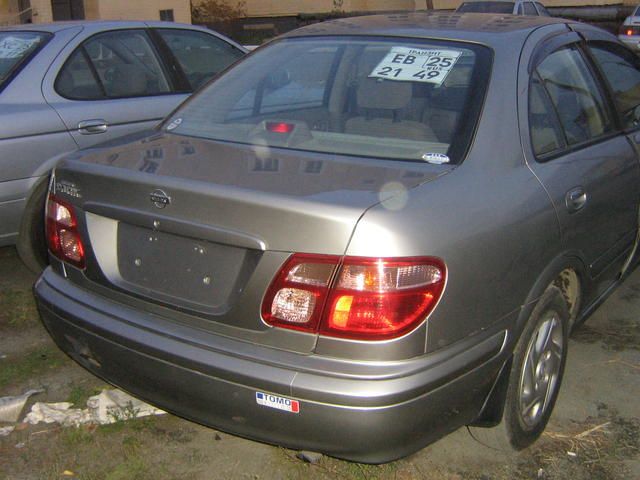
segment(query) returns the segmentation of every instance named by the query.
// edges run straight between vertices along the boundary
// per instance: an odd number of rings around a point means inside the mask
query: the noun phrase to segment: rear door
[[[132,132],[153,127],[188,96],[188,92],[177,92],[172,77],[168,72],[146,28],[141,24],[140,28],[123,29],[97,33],[63,52],[64,56],[50,69],[43,83],[43,90],[47,101],[58,113],[78,144],[82,148]]]
[[[555,37],[552,44],[542,45],[534,55],[529,67],[528,86],[527,126],[523,143],[530,167],[546,188],[557,212],[566,249],[580,256],[585,262],[600,291],[604,290],[619,273],[635,240],[637,227],[638,187],[640,172],[635,151],[622,130],[606,90],[584,50],[577,33],[568,33],[565,40]]]
[[[640,159],[640,59],[632,52],[617,42],[602,38],[596,33],[590,35],[586,34],[588,49],[609,90],[612,97],[622,126],[629,142],[635,148],[636,154]],[[637,242],[640,241],[640,231]]]

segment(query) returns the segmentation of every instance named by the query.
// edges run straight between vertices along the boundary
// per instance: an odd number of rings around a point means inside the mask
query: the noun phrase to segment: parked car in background
[[[126,134],[153,127],[192,92],[245,53],[244,48],[208,29],[165,22],[82,22],[0,28],[0,246],[16,243],[21,257],[31,269],[41,269],[46,256],[43,234],[43,207],[49,172],[57,155],[96,144]],[[152,168],[153,152],[149,152],[149,159],[141,159],[141,169]]]
[[[637,52],[640,48],[640,6],[636,6],[631,15],[626,18],[621,26],[619,27],[618,38],[630,48]]]
[[[519,450],[533,443],[545,428],[561,386],[571,329],[589,316],[636,265],[639,234],[640,61],[612,35],[589,25],[558,19],[496,15],[413,13],[332,21],[300,29],[262,46],[190,98],[153,132],[69,155],[53,171],[47,206],[47,234],[52,262],[34,286],[39,310],[49,332],[62,349],[94,374],[164,409],[232,433],[293,448],[311,450],[362,462],[384,462],[406,455],[463,425],[497,425],[494,438]],[[150,151],[160,159],[152,168],[141,168]],[[616,73],[625,64],[624,78]]]
[[[542,3],[536,1],[516,0],[469,0],[464,2],[456,9],[456,13],[496,13],[520,15],[546,16],[550,16],[547,10]]]

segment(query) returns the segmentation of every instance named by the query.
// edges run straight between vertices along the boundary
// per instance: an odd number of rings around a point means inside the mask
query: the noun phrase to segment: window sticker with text
[[[442,84],[462,53],[462,51],[447,49],[419,49],[407,47],[393,47],[390,51],[369,75],[369,78],[379,78],[400,81],[412,81],[432,83],[438,85]]]

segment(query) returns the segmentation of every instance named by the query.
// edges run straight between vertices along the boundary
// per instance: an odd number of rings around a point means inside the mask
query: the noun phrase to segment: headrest
[[[116,96],[132,96],[144,94],[147,87],[147,78],[144,70],[139,66],[128,64],[123,64],[115,66],[114,70],[111,93]]]
[[[370,78],[365,78],[360,81],[357,90],[357,101],[358,107],[365,108],[375,109],[398,110],[406,107],[410,103],[412,96],[412,83],[408,82],[383,80]]]

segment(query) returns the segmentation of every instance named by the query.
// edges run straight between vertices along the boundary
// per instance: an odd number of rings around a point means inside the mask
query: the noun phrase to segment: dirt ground
[[[520,453],[503,453],[478,443],[464,428],[407,458],[381,466],[369,466],[323,457],[313,465],[296,459],[296,452],[246,440],[213,430],[170,415],[125,421],[105,426],[63,427],[41,424],[30,426],[19,424],[14,432],[0,439],[0,479],[162,480],[167,479],[378,479],[558,479],[587,480],[640,479],[640,268],[617,291],[574,336],[570,343],[568,363],[562,391],[546,433],[534,446]],[[21,264],[13,248],[0,248],[0,397],[20,394],[32,388],[44,388],[45,392],[32,398],[24,412],[36,401],[69,401],[83,408],[87,398],[105,387],[104,383],[79,367],[58,350],[40,324],[31,294],[31,286],[35,279]]]

